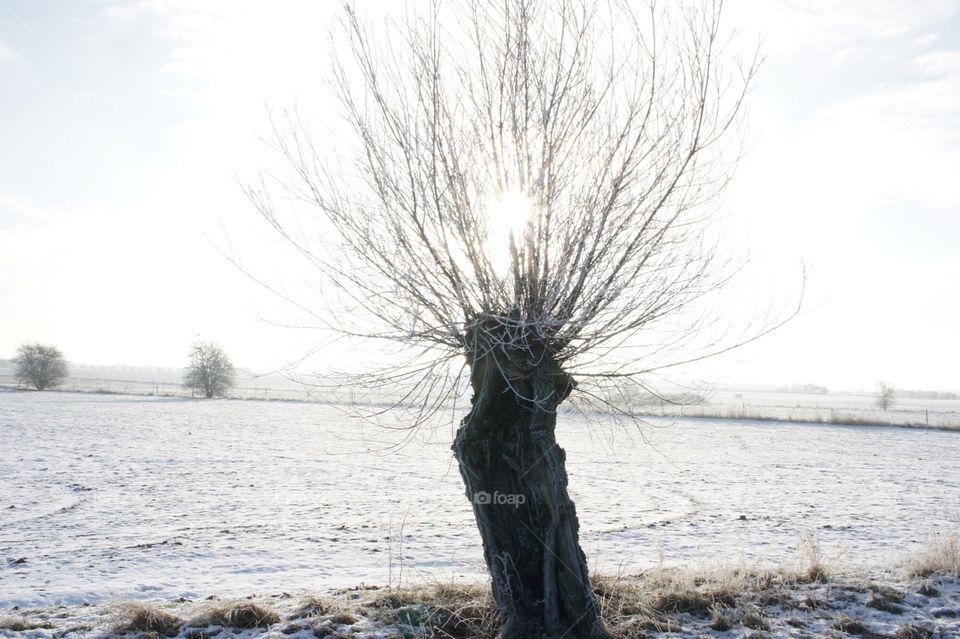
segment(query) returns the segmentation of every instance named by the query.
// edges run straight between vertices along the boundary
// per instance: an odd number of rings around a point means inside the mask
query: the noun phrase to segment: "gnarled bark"
[[[568,495],[564,453],[555,439],[556,409],[572,390],[573,380],[556,364],[545,349],[535,356],[529,349],[510,351],[502,349],[475,352],[471,365],[472,407],[460,426],[453,447],[483,541],[484,553],[502,622],[501,639],[598,639],[607,637],[590,583],[585,556],[579,545],[579,526],[574,504]]]

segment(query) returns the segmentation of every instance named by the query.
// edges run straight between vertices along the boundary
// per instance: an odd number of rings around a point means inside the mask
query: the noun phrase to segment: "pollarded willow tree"
[[[267,183],[247,190],[261,214],[317,268],[316,276],[339,295],[335,313],[315,312],[342,333],[396,341],[414,347],[416,365],[382,379],[416,376],[409,399],[422,407],[416,422],[434,413],[457,384],[448,383],[451,360],[462,358],[472,391],[471,408],[460,424],[453,447],[483,541],[505,639],[606,637],[578,538],[579,522],[568,492],[564,453],[554,437],[559,406],[575,391],[593,399],[599,382],[619,379],[640,382],[656,367],[728,349],[743,339],[703,338],[705,301],[721,290],[730,273],[711,238],[709,206],[731,178],[743,102],[757,63],[731,61],[720,28],[721,2],[652,4],[579,0],[476,2],[450,0],[370,30],[349,5],[344,7],[343,37],[331,75],[346,121],[347,154],[322,151],[299,118],[289,117],[276,127],[276,146],[289,162],[293,175],[279,182],[314,215],[292,219],[275,207]]]

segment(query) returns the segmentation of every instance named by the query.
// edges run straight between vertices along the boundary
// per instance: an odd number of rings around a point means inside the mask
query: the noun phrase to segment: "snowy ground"
[[[480,544],[449,448],[450,430],[420,433],[400,449],[392,448],[405,434],[377,429],[320,404],[87,395],[68,393],[0,392],[0,608],[96,604],[122,599],[166,601],[283,592],[325,591],[331,587],[483,578]],[[715,562],[759,566],[797,562],[797,536],[806,530],[818,536],[825,562],[850,568],[886,565],[920,544],[929,530],[956,531],[960,515],[960,432],[717,420],[657,421],[639,431],[615,430],[570,417],[561,421],[560,439],[567,452],[572,493],[578,504],[585,548],[592,566],[601,573],[633,573],[657,563],[692,565]]]

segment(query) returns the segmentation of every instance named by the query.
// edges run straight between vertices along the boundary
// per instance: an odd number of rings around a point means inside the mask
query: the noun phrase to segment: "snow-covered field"
[[[361,583],[413,583],[448,577],[477,578],[483,574],[479,538],[448,447],[450,430],[420,433],[397,449],[405,433],[380,429],[321,404],[86,395],[69,393],[2,392],[0,406],[0,607],[101,601],[119,598],[168,599],[330,588]],[[636,571],[664,559],[668,565],[710,562],[770,564],[795,561],[798,535],[805,531],[817,535],[826,560],[847,566],[883,564],[921,543],[928,530],[955,530],[960,519],[960,434],[940,431],[727,421],[658,421],[638,431],[619,430],[573,417],[563,419],[559,436],[568,453],[571,491],[579,507],[585,549],[592,565],[601,572]]]

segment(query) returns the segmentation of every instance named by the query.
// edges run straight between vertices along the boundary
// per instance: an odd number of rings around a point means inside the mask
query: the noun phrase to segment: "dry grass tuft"
[[[358,622],[356,616],[348,612],[340,611],[329,616],[327,620],[332,623],[338,625],[352,625]]]
[[[892,599],[874,592],[866,603],[866,606],[878,610],[892,614],[903,614],[905,610],[903,606],[900,605]]]
[[[212,625],[218,625],[231,628],[240,629],[264,628],[279,622],[280,618],[276,612],[264,606],[251,602],[240,602],[219,605],[204,612],[197,618],[189,622],[190,626],[202,627]]]
[[[442,599],[450,599],[471,600],[490,599],[492,602],[491,593],[489,587],[485,585],[476,583],[466,584],[462,584],[454,582],[438,582],[429,588],[435,596]]]
[[[710,628],[720,632],[724,632],[732,629],[733,625],[731,618],[727,613],[726,609],[715,605],[711,610],[712,617],[711,619]]]
[[[811,566],[808,570],[803,572],[798,575],[798,582],[807,584],[812,583],[825,583],[829,580],[828,573],[819,566]]]
[[[755,611],[745,613],[741,619],[741,625],[746,628],[753,630],[766,631],[770,630],[770,625],[767,619],[760,613]]]
[[[797,549],[803,565],[797,574],[797,582],[802,583],[826,583],[830,577],[823,562],[819,539],[814,532],[804,531],[799,536]]]
[[[756,603],[765,608],[776,607],[780,607],[784,609],[794,609],[799,605],[790,591],[782,587],[781,588],[764,590],[759,593],[756,598]]]
[[[960,577],[960,541],[956,533],[945,533],[937,534],[933,533],[928,536],[925,548],[906,558],[905,563],[908,575],[915,577],[929,577],[936,574],[950,574]]]
[[[931,639],[934,633],[929,629],[912,624],[903,624],[897,628],[894,635],[895,639]]]
[[[421,602],[424,594],[423,589],[405,589],[393,589],[381,595],[377,596],[368,603],[369,606],[376,609],[389,610],[395,609]]]
[[[872,634],[862,621],[845,615],[840,615],[831,627],[836,630],[852,635],[867,636],[871,636]]]
[[[178,617],[151,605],[138,602],[127,602],[117,607],[116,614],[119,619],[113,632],[120,634],[131,632],[146,633],[154,633],[165,636],[175,636],[184,622]]]
[[[651,601],[651,608],[658,613],[667,614],[687,613],[699,617],[708,616],[716,605],[731,607],[736,604],[736,598],[732,592],[725,590],[712,590],[702,591],[693,589],[668,591],[656,594]]]
[[[316,616],[330,614],[333,607],[328,601],[320,597],[314,596],[308,596],[303,598],[292,618],[299,618]]]
[[[905,597],[905,593],[895,588],[873,582],[868,582],[867,589],[876,597],[881,597],[890,602],[898,604],[903,603]]]
[[[7,630],[15,632],[22,632],[41,629],[53,629],[54,625],[48,621],[35,622],[21,617],[10,616],[0,617],[0,630]]]
[[[448,583],[441,582],[418,588],[395,589],[377,596],[366,604],[376,618],[389,623],[396,623],[428,631],[430,636],[446,639],[494,639],[499,628],[499,621],[489,587],[484,585]]]
[[[427,590],[429,614],[427,624],[437,636],[461,639],[482,639],[495,637],[500,625],[492,595],[488,587],[472,585],[465,586],[451,583],[433,585]]]
[[[595,577],[592,583],[600,605],[602,617],[617,637],[643,637],[650,633],[684,633],[683,620],[674,615],[689,615],[696,618],[710,619],[708,626],[717,631],[725,631],[733,628],[733,611],[740,596],[745,594],[757,582],[767,585],[769,581],[750,572],[742,570],[703,569],[696,571],[659,568],[639,577]]]
[[[598,602],[601,611],[601,615],[605,620],[612,621],[629,617],[642,616],[653,616],[654,612],[650,606],[644,603],[646,596],[638,583],[618,577],[595,576],[592,579],[593,590]]]

